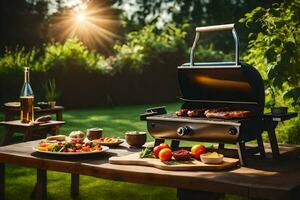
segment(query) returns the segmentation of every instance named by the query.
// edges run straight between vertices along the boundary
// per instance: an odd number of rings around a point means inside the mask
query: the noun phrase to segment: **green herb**
[[[63,146],[57,146],[59,145],[55,146],[54,146],[52,150],[52,152],[60,152],[63,148]]]
[[[151,149],[149,148],[145,148],[140,154],[140,158],[155,158],[154,154],[153,154]]]

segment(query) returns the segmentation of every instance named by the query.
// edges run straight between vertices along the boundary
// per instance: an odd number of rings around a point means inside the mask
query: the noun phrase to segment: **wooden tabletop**
[[[34,110],[40,112],[55,111],[59,111],[64,109],[64,107],[62,106],[56,106],[52,108],[48,107],[50,108],[48,108],[34,107]],[[15,111],[15,110],[19,111],[20,110],[20,106],[5,106],[5,103],[4,105],[4,109],[6,110],[10,110]]]
[[[128,148],[127,144],[122,144],[119,148],[111,149],[107,152],[88,156],[57,156],[41,154],[32,150],[32,147],[37,145],[38,140],[29,142],[0,147],[0,163],[8,163],[42,169],[79,174],[97,177],[114,180],[154,185],[160,185],[179,188],[201,190],[216,192],[234,194],[249,197],[272,199],[299,199],[300,195],[300,157],[296,156],[292,159],[286,159],[276,163],[266,160],[261,160],[257,158],[253,158],[248,167],[235,168],[231,170],[218,172],[202,171],[167,171],[149,167],[125,165],[116,165],[108,163],[108,158],[112,156],[120,156],[138,152],[141,150]],[[286,151],[295,150],[299,151],[300,146],[281,146],[281,150]]]
[[[20,120],[14,120],[10,121],[1,121],[0,124],[4,125],[5,126],[11,126],[28,127],[40,126],[44,127],[56,125],[60,125],[65,124],[65,121],[56,121],[52,120],[44,123],[21,123]]]

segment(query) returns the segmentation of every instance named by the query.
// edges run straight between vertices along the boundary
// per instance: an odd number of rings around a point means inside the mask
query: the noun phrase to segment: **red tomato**
[[[67,151],[70,152],[75,152],[77,151],[71,148],[68,148]]]
[[[158,146],[161,146],[163,148],[169,148],[171,147],[167,144],[163,143]]]
[[[75,140],[76,145],[77,144],[81,144],[81,141],[79,140]]]
[[[172,150],[168,148],[166,148],[162,149],[159,153],[159,159],[162,161],[167,161],[171,159],[173,155]]]
[[[153,154],[158,158],[159,157],[159,153],[162,149],[169,148],[170,148],[168,144],[163,144],[165,143],[161,144],[157,146],[156,145],[153,149]]]
[[[191,153],[194,158],[199,159],[200,159],[200,155],[204,153],[206,153],[206,149],[204,145],[200,144],[196,144],[198,145],[194,145],[191,149]]]

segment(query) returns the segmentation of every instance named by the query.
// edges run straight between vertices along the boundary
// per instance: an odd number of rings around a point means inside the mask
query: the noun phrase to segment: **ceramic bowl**
[[[147,137],[146,132],[130,131],[132,132],[126,132],[125,135],[125,139],[127,143],[131,146],[136,147],[141,147],[146,143]]]

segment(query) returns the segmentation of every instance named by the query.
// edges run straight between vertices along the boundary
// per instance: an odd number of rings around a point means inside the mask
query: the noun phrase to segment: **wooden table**
[[[33,140],[35,136],[38,136],[38,138],[44,138],[49,134],[55,135],[59,133],[59,128],[66,122],[62,121],[50,121],[46,123],[40,124],[31,124],[21,123],[20,120],[16,120],[12,121],[4,121],[0,122],[0,125],[4,125],[4,136],[0,146],[3,146],[9,144],[12,138],[14,133],[20,133],[24,134],[23,138],[23,142],[30,141],[28,140]]]
[[[101,155],[95,155],[76,157],[60,157],[42,154],[33,151],[31,147],[37,145],[38,140],[29,142],[16,144],[0,147],[0,199],[4,199],[4,178],[5,174],[4,172],[6,163],[30,167],[37,169],[37,177],[36,194],[37,199],[46,199],[47,186],[46,183],[47,175],[46,170],[48,170],[71,173],[72,177],[71,193],[74,197],[78,195],[79,185],[79,174],[114,180],[153,185],[158,185],[178,188],[178,199],[206,199],[212,199],[213,193],[223,193],[239,195],[251,198],[260,198],[276,200],[300,200],[300,157],[298,156],[275,163],[269,160],[260,160],[256,158],[251,159],[248,167],[235,168],[231,170],[218,172],[204,171],[166,171],[150,167],[126,165],[114,165],[108,163],[108,158],[112,156],[119,156],[126,155],[140,151],[136,149],[129,149],[127,145],[123,143],[120,148],[112,149]],[[285,152],[299,155],[300,146],[280,146],[281,153]],[[268,154],[270,149],[266,148]],[[202,198],[205,194],[207,198]]]
[[[43,115],[55,114],[56,116],[56,120],[59,121],[63,121],[63,113],[64,107],[62,106],[55,106],[54,108],[50,108],[42,109],[38,107],[35,107],[34,111],[35,117],[36,118]],[[18,107],[14,107],[4,106],[4,121],[9,121],[20,118],[20,108]]]

